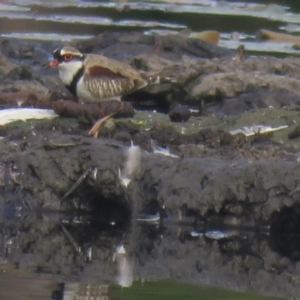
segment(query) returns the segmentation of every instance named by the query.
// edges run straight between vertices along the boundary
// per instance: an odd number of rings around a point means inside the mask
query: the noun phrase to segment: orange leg
[[[113,117],[116,113],[112,113],[110,114],[105,117],[98,120],[93,126],[90,130],[88,134],[96,138],[98,138],[99,134],[99,130],[102,125],[108,120]]]

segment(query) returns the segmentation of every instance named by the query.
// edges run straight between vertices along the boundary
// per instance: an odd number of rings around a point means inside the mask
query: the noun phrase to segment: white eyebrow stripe
[[[65,54],[67,53],[63,50],[65,49],[61,49],[60,54],[63,56]]]

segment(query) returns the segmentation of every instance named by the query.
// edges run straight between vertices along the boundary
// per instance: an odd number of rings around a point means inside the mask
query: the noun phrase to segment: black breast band
[[[75,76],[74,76],[72,81],[70,85],[66,85],[67,89],[74,95],[77,96],[77,84],[79,80],[80,80],[83,75],[84,71],[84,67],[82,66],[78,71]]]

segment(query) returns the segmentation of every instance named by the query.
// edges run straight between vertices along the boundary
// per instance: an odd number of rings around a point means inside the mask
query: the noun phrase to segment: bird
[[[58,67],[59,71],[59,76],[63,83],[69,91],[83,102],[98,102],[115,100],[120,101],[122,97],[133,92],[143,88],[150,84],[156,84],[160,82],[160,76],[137,70],[133,68],[129,65],[120,61],[109,58],[99,54],[86,54],[71,46],[65,46],[54,50],[53,57],[49,64],[50,67]],[[90,135],[98,136],[98,131],[101,125],[115,114],[112,114],[97,121],[89,132]]]

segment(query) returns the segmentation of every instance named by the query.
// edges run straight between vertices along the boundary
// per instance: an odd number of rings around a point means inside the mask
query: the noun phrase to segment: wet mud
[[[166,37],[137,33],[115,33],[109,32],[89,40],[71,43],[84,52],[99,53],[127,62],[138,69],[175,77],[176,81],[150,86],[123,99],[126,104],[135,108],[134,116],[129,118],[122,116],[109,120],[101,130],[99,139],[88,137],[88,130],[98,116],[87,113],[71,118],[60,116],[52,120],[16,122],[0,127],[0,184],[2,256],[18,263],[19,267],[41,272],[79,277],[89,282],[109,281],[116,277],[116,268],[112,257],[118,245],[123,244],[133,261],[135,278],[169,278],[254,291],[265,294],[289,297],[299,294],[299,181],[300,63],[297,57],[246,56],[244,52],[233,52],[201,41],[173,35]],[[31,107],[54,108],[62,100],[78,105],[59,80],[57,72],[47,67],[52,52],[60,43],[20,41],[2,38],[0,42],[0,104],[2,108],[15,107]],[[127,187],[120,178],[120,173],[124,168],[128,151],[133,144],[141,149],[141,162]],[[231,135],[230,130],[252,125],[289,126],[279,131],[247,137],[243,134]],[[170,151],[163,154],[157,149]]]

